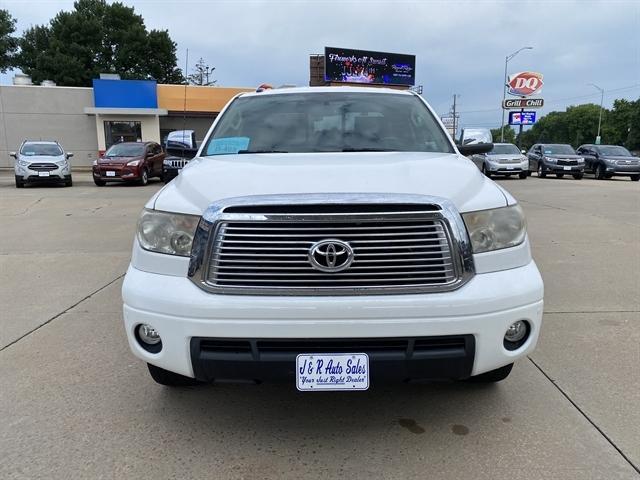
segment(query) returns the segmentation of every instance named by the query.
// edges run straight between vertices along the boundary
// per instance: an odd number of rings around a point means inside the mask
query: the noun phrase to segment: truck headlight
[[[468,231],[474,253],[481,253],[515,246],[520,244],[524,241],[526,233],[526,224],[522,208],[518,205],[471,212],[462,214],[464,222]]]
[[[137,237],[140,244],[145,250],[171,255],[184,256],[190,255],[194,234],[200,219],[199,216],[165,212],[156,210],[144,209],[139,217],[137,229]]]

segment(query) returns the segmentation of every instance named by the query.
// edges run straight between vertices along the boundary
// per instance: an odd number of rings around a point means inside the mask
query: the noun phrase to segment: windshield
[[[142,156],[144,153],[144,144],[140,143],[125,143],[121,144],[116,144],[109,148],[105,154],[106,157],[131,157]]]
[[[488,153],[491,155],[500,155],[498,154],[507,155],[516,155],[520,154],[520,150],[516,146],[512,144],[506,144],[502,145],[498,144],[494,144],[493,149]]]
[[[544,145],[543,148],[544,154],[553,154],[551,155],[560,154],[567,154],[574,155],[575,153],[574,149],[570,145],[556,144],[552,144],[550,145]]]
[[[25,156],[59,156],[63,155],[63,152],[59,145],[55,144],[47,143],[27,143],[22,146],[20,153]]]
[[[607,156],[632,156],[630,152],[626,148],[619,146],[601,146],[598,147],[600,154]]]
[[[238,153],[376,151],[404,151],[453,153],[453,149],[446,135],[422,101],[414,95],[408,95],[356,92],[319,92],[276,94],[237,98],[223,115],[205,146],[203,156]]]

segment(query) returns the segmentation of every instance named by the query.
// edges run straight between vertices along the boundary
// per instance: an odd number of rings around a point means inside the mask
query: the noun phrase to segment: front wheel
[[[577,180],[581,180],[583,178],[584,174],[582,173],[575,173],[577,174],[573,174],[573,178]]]
[[[139,181],[140,185],[145,186],[148,184],[149,178],[148,170],[144,169],[143,170]]]
[[[15,178],[15,184],[16,188],[24,188],[24,181],[22,177],[16,175]]]
[[[202,383],[193,378],[188,377],[166,370],[151,364],[147,364],[149,372],[154,381],[162,385],[174,387],[189,386],[194,386]]]
[[[596,179],[601,180],[605,178],[605,170],[603,165],[602,164],[598,164],[596,168],[594,173]]]
[[[560,179],[564,177],[564,173],[558,173],[557,172],[556,177]]]
[[[547,177],[546,176],[546,172],[542,163],[540,163],[538,164],[537,173],[538,177],[543,178]]]
[[[475,383],[493,383],[501,381],[508,377],[513,367],[513,363],[500,368],[486,372],[482,374],[470,377],[467,381]]]
[[[73,185],[73,181],[71,176],[69,176],[69,177],[65,179],[65,187],[72,187]]]
[[[484,173],[486,177],[491,178],[491,174],[489,170],[488,170],[484,164],[483,163],[482,169],[482,173]]]
[[[529,173],[527,172],[523,172],[519,173],[519,178],[522,179],[526,179],[529,175]]]
[[[93,179],[96,186],[97,186],[101,187],[106,185],[106,182],[102,180],[98,179],[97,179],[94,177]]]
[[[635,174],[637,175],[631,175],[630,177],[631,181],[632,181],[636,182],[640,180],[640,174]]]

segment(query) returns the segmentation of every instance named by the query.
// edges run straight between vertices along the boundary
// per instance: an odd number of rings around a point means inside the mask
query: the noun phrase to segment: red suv
[[[94,183],[98,186],[103,186],[108,182],[136,182],[142,185],[146,185],[150,177],[162,177],[163,161],[166,155],[159,144],[154,142],[123,142],[111,146],[104,155],[93,163],[93,175]]]

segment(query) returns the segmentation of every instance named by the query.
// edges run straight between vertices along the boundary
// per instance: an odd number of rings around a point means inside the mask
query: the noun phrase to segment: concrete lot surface
[[[12,176],[0,174],[0,478],[216,478],[359,478],[376,479],[423,478],[480,479],[640,479],[640,185],[627,180],[509,179],[499,182],[518,198],[526,211],[535,258],[546,282],[545,322],[538,348],[531,358],[518,363],[508,380],[493,386],[462,384],[396,385],[361,393],[300,394],[293,385],[225,385],[175,389],[162,388],[151,380],[144,364],[130,355],[122,326],[120,286],[128,261],[137,216],[144,203],[161,185],[95,187],[88,174],[76,174],[73,188],[14,188]]]

